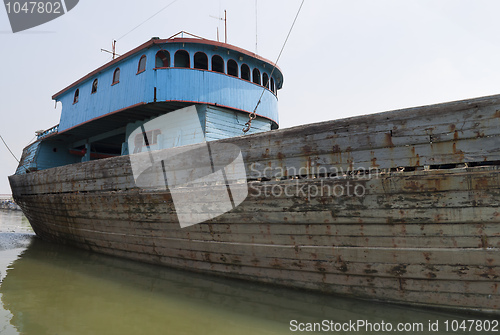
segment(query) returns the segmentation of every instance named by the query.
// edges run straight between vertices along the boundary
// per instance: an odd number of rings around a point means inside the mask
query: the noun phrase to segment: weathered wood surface
[[[21,206],[37,234],[47,239],[136,260],[235,277],[379,300],[477,310],[499,314],[500,238],[500,96],[485,98],[358,117],[219,141],[238,145],[243,155],[250,182],[239,185],[250,190],[247,199],[234,210],[204,223],[180,229],[170,191],[147,190],[136,188],[128,156],[61,167],[29,174],[10,177],[14,197]],[[196,200],[211,187],[201,185],[183,190],[192,200],[193,216],[202,215],[206,204]],[[335,188],[354,192],[357,185],[365,192],[361,195],[334,194]]]

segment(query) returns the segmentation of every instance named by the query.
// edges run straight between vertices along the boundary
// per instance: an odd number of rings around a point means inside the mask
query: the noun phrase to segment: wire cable
[[[272,78],[272,76],[276,68],[280,58],[286,45],[294,26],[298,17],[300,13],[305,0],[302,0],[301,4],[295,17],[284,43],[282,47],[275,63],[269,77]],[[256,118],[256,113],[257,109],[261,102],[261,100],[265,92],[266,88],[265,86],[256,105],[253,111],[249,116],[249,121],[244,125],[246,126],[243,130],[244,134],[250,130],[252,121]]]
[[[16,160],[19,164],[20,162],[17,158],[13,153],[9,147],[6,143],[1,135],[0,134],[0,138],[8,150],[11,154]]]
[[[180,0],[174,0],[154,14],[144,21],[122,36],[115,41],[117,41],[121,39],[129,34],[138,28],[151,19],[167,8],[169,7],[176,2]]]

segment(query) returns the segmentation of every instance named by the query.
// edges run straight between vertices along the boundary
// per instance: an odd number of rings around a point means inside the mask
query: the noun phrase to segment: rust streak
[[[385,133],[385,145],[388,147],[394,147],[394,145],[392,141],[392,134],[390,133]]]

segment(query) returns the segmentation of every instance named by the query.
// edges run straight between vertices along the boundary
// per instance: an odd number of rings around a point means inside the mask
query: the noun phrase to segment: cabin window
[[[93,81],[92,85],[91,94],[93,94],[97,92],[98,80],[97,78]]]
[[[187,51],[183,50],[179,50],[175,53],[174,58],[174,65],[175,67],[186,68],[190,68],[190,63],[189,54]]]
[[[146,67],[146,55],[142,55],[140,59],[138,65],[138,69],[137,73],[140,73],[145,71]]]
[[[247,64],[243,64],[241,67],[241,78],[245,80],[250,81],[250,69]]]
[[[238,77],[238,66],[235,60],[230,59],[227,63],[227,73],[232,76]]]
[[[253,71],[253,81],[256,85],[257,84],[261,85],[261,80],[260,71],[256,68],[254,68]]]
[[[74,96],[74,102],[72,103],[77,103],[79,99],[79,89],[76,89]]]
[[[161,50],[157,52],[155,62],[155,67],[158,68],[165,68],[170,66],[170,54],[168,51],[164,50]]]
[[[263,73],[263,86],[264,86],[269,89],[269,78],[267,73]]]
[[[113,80],[112,85],[119,83],[120,73],[120,69],[118,68],[116,68],[113,75]]]
[[[274,78],[271,77],[271,82],[270,80],[271,86],[271,90],[272,92],[276,92],[275,89],[275,85]]]
[[[208,70],[208,58],[206,54],[202,52],[196,52],[194,56],[194,68],[199,69]]]
[[[212,58],[212,71],[223,73],[225,73],[224,70],[224,61],[221,56],[215,55]]]

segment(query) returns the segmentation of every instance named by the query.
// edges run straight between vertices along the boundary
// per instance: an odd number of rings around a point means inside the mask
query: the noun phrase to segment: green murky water
[[[345,325],[362,321],[372,325],[372,331],[366,326],[337,333],[330,322],[326,334],[379,334],[388,333],[376,328],[389,323],[395,327],[403,322],[409,331],[397,331],[394,327],[391,334],[478,334],[482,332],[450,331],[446,332],[444,323],[458,322],[477,317],[347,299],[202,275],[138,263],[43,242],[34,236],[27,220],[20,212],[0,211],[0,334],[244,334],[312,334],[298,329],[314,329],[312,324],[333,321]],[[433,325],[439,324],[438,331],[429,330],[429,320]],[[483,332],[488,334],[500,333],[500,329],[496,332]]]

